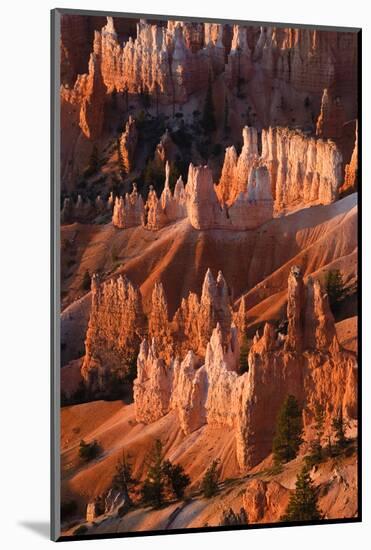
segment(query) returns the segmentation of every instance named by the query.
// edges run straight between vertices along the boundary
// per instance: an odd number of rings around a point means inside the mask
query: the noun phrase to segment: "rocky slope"
[[[281,473],[273,473],[271,459],[262,463],[245,476],[235,477],[236,460],[230,444],[229,430],[215,429],[207,425],[186,437],[174,423],[173,412],[154,424],[148,425],[136,424],[133,405],[126,405],[121,402],[96,402],[62,408],[62,461],[63,467],[62,500],[74,498],[78,504],[77,515],[62,526],[63,534],[71,534],[80,523],[86,525],[89,533],[104,533],[154,529],[215,526],[220,524],[222,512],[230,507],[237,513],[244,506],[251,523],[277,522],[285,510],[289,495],[294,487],[297,474],[304,464],[301,456],[287,464]],[[133,458],[135,476],[140,479],[145,472],[144,463],[146,453],[156,437],[163,441],[166,455],[171,460],[182,464],[191,477],[190,497],[186,502],[180,501],[169,503],[159,510],[138,507],[121,518],[117,516],[117,508],[94,518],[94,523],[86,523],[87,504],[108,489],[123,447]],[[347,458],[331,459],[323,463],[311,474],[315,484],[319,489],[319,505],[326,518],[353,517],[357,516],[357,461],[354,455]],[[205,471],[214,457],[219,457],[222,465],[218,494],[212,500],[202,498],[199,491],[199,484]],[[104,456],[81,468],[76,454],[81,437],[88,441],[98,437],[105,451]]]
[[[75,300],[80,300],[66,309],[62,316],[62,333],[80,335],[73,347],[75,351],[67,352],[73,341],[66,337],[61,340],[65,343],[64,353],[69,360],[80,356],[75,354],[84,349],[84,335],[79,327],[85,326],[86,331],[89,312],[90,295],[80,289],[84,273],[102,272],[104,280],[114,273],[125,273],[132,283],[140,289],[143,301],[143,307],[147,315],[151,310],[152,293],[156,282],[161,281],[166,295],[169,318],[173,318],[178,308],[192,311],[197,305],[197,300],[188,298],[189,292],[201,295],[205,274],[209,266],[215,276],[220,268],[230,289],[234,308],[238,311],[241,295],[246,296],[247,325],[261,325],[264,321],[278,318],[285,305],[287,280],[291,265],[301,265],[304,275],[314,274],[320,276],[328,268],[341,268],[346,286],[351,286],[356,282],[357,256],[356,228],[357,221],[356,194],[329,205],[313,207],[290,215],[272,220],[257,231],[247,232],[231,232],[223,230],[198,231],[192,228],[186,220],[165,227],[158,234],[139,227],[117,231],[111,226],[66,225],[61,234],[72,249],[69,253],[76,263],[66,272],[69,276],[65,279],[66,305]],[[173,280],[181,281],[174,287]],[[189,328],[191,334],[194,327],[192,323]],[[193,334],[189,339],[197,342]],[[182,298],[188,300],[182,305]]]

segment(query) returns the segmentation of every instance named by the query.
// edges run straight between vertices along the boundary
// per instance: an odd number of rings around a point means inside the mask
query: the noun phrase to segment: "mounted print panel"
[[[52,518],[54,540],[63,540],[339,522],[361,520],[358,414],[360,376],[358,366],[358,213],[360,130],[360,30],[130,14],[57,10],[52,13],[53,46],[53,204],[54,272]]]

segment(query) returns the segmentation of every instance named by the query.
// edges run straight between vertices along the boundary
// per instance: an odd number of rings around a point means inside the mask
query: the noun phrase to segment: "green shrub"
[[[201,490],[205,498],[210,498],[216,494],[218,490],[218,483],[220,475],[219,468],[218,468],[220,461],[218,460],[214,460],[211,465],[207,470],[205,474],[201,483]]]
[[[147,475],[141,490],[141,495],[143,503],[151,506],[155,508],[159,508],[163,504],[164,500],[165,481],[162,466],[163,461],[162,444],[160,440],[156,440],[154,445],[147,459],[148,465]]]
[[[339,303],[343,300],[345,296],[345,292],[343,280],[340,270],[336,269],[337,270],[331,270],[327,272],[325,280],[325,284],[330,306],[333,313],[336,313]]]
[[[163,472],[167,480],[171,490],[177,499],[181,499],[184,495],[185,489],[190,483],[190,477],[184,472],[184,468],[178,464],[172,464],[169,460],[165,460],[162,466]]]

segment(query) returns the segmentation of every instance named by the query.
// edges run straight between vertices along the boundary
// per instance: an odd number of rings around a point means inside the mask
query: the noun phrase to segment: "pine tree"
[[[281,521],[313,521],[322,519],[322,514],[318,506],[318,501],[317,492],[313,485],[308,468],[304,468],[297,476],[295,492],[291,496],[285,514],[281,517]]]
[[[325,414],[323,406],[318,402],[316,402],[315,407],[314,415],[315,423],[316,436],[310,447],[310,454],[306,459],[308,467],[321,461],[323,457],[322,439],[324,431],[324,424]]]
[[[336,312],[337,307],[339,302],[343,299],[345,295],[343,279],[340,270],[336,269],[327,272],[325,283],[326,289],[328,295],[330,306],[333,312]]]
[[[176,498],[181,499],[184,495],[185,489],[190,483],[190,478],[184,471],[183,467],[178,464],[172,464],[169,460],[165,460],[163,464],[162,469],[164,475],[167,480],[171,490]]]
[[[131,492],[137,483],[132,474],[132,467],[126,456],[124,451],[122,457],[118,462],[116,466],[115,474],[112,480],[112,488],[123,493],[125,502],[130,505],[132,501],[129,493]]]
[[[345,429],[342,411],[342,407],[340,407],[337,415],[332,421],[332,427],[334,431],[336,448],[338,450],[344,449],[347,445],[348,442],[345,436]]]
[[[201,485],[201,490],[205,498],[210,498],[216,494],[218,489],[219,472],[218,468],[219,464],[219,460],[214,460],[211,465],[207,470],[203,478]]]
[[[206,133],[211,133],[216,130],[215,111],[213,100],[212,88],[212,84],[211,71],[209,74],[208,85],[205,99],[203,112],[202,119],[202,125]]]
[[[289,394],[284,401],[278,414],[277,421],[276,434],[273,440],[273,447],[272,447],[274,459],[276,463],[285,463],[295,458],[302,442],[302,414],[297,401],[295,397]]]
[[[164,500],[165,481],[163,471],[163,460],[162,445],[161,441],[157,439],[151,451],[147,461],[148,463],[148,467],[147,476],[144,482],[141,490],[142,500],[145,504],[148,504],[158,509],[163,504]]]

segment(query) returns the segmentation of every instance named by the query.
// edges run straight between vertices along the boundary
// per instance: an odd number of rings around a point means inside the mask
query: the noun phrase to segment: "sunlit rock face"
[[[258,166],[249,171],[248,180],[245,184],[245,190],[240,192],[228,207],[219,201],[216,191],[219,187],[213,185],[211,170],[206,167],[194,167],[190,165],[186,188],[188,217],[192,226],[200,230],[216,228],[239,230],[255,229],[273,217],[273,200],[271,192],[270,175],[264,166]]]
[[[269,183],[272,195],[268,194],[268,184],[260,185],[264,190],[256,200],[274,199],[274,206],[276,210],[289,209],[298,205],[327,204],[336,200],[342,180],[341,170],[342,166],[342,156],[334,142],[306,136],[302,132],[279,127],[275,128],[263,129],[261,137],[262,147],[262,154],[258,153],[258,141],[256,128],[244,127],[243,132],[244,145],[238,157],[233,146],[226,149],[225,157],[220,180],[215,189],[220,201],[225,203],[232,207],[239,199],[239,195],[249,190],[252,173],[264,166],[269,171]],[[252,199],[251,191],[248,198]],[[262,219],[267,218],[262,213]]]
[[[63,104],[69,104],[77,108],[79,125],[82,132],[87,139],[93,140],[99,137],[103,128],[104,116],[104,107],[106,91],[101,72],[101,63],[100,54],[94,49],[90,56],[87,74],[78,75],[75,83],[72,89],[62,86],[61,91],[62,115],[63,117]]]
[[[154,339],[150,344],[144,339],[141,344],[137,362],[137,377],[134,382],[134,395],[136,418],[137,422],[152,423],[159,419],[169,412],[169,407],[171,395],[172,379],[172,368],[166,366],[163,360],[158,356]]]
[[[218,185],[214,186],[211,169],[206,166],[194,166],[190,163],[186,187],[179,178],[173,194],[169,188],[170,165],[166,162],[166,174],[164,187],[161,197],[157,197],[156,191],[151,186],[145,207],[146,215],[145,227],[151,230],[157,230],[174,221],[187,217],[194,228],[200,230],[216,228],[238,230],[256,229],[274,216],[274,212],[313,204],[328,204],[337,199],[342,178],[341,174],[342,156],[334,142],[320,139],[309,138],[302,133],[284,128],[271,128],[262,131],[262,155],[258,155],[257,134],[256,129],[245,127],[244,132],[244,145],[238,158],[233,147],[227,149],[221,179]],[[354,152],[353,163],[356,157]]]
[[[348,193],[356,190],[358,181],[358,124],[357,122],[355,132],[355,140],[351,158],[349,163],[345,167],[344,182],[341,188],[341,192]]]
[[[354,65],[357,51],[356,42],[357,38],[354,33],[342,33],[339,37],[337,33],[307,29],[302,29],[267,27],[262,27],[254,51],[254,62],[258,60],[266,76],[279,79],[290,84],[294,89],[308,93],[322,94],[323,88],[330,88],[335,82],[347,90],[356,84],[356,69]]]
[[[219,183],[216,187],[217,194],[220,200],[230,205],[234,202],[240,193],[245,193],[247,189],[247,185],[253,168],[257,166],[259,158],[258,149],[258,143],[257,130],[252,127],[244,127],[242,132],[243,140],[243,146],[240,154],[238,157],[234,146],[226,148],[221,177]]]
[[[282,209],[300,204],[311,204],[315,203],[326,204],[333,202],[338,196],[338,190],[341,183],[341,174],[342,156],[334,142],[311,138],[298,131],[278,127],[262,131],[262,162],[266,164],[270,173],[276,208]]]
[[[138,353],[141,337],[144,333],[144,321],[140,293],[130,282],[126,277],[120,276],[102,283],[97,276],[93,276],[91,289],[92,297],[90,317],[85,342],[85,354],[82,366],[81,373],[88,387],[93,391],[101,391],[106,389],[111,375],[123,376],[128,373],[132,362]]]
[[[129,118],[125,126],[125,129],[119,139],[119,144],[121,160],[123,168],[127,174],[133,170],[134,166],[134,157],[137,145],[138,139],[138,134],[134,117],[129,116]]]
[[[112,217],[112,222],[115,227],[122,229],[138,226],[142,224],[144,213],[144,206],[142,198],[137,191],[136,185],[134,182],[132,192],[124,196],[115,198]]]
[[[210,68],[221,71],[224,67],[224,47],[219,37],[222,33],[222,29],[218,30],[207,31],[206,42],[204,38],[204,30],[202,25],[189,24],[185,22],[169,21],[167,27],[147,23],[144,19],[137,22],[137,32],[134,40],[130,37],[128,41],[120,44],[115,28],[113,18],[107,17],[107,23],[100,32],[96,31],[95,40],[99,44],[102,58],[102,75],[108,92],[115,90],[119,92],[126,90],[130,93],[140,93],[143,89],[156,96],[161,103],[167,104],[173,102],[181,104],[186,102],[191,94],[206,86]]]
[[[181,363],[178,358],[169,359],[166,366],[155,350],[154,343],[150,349],[144,340],[138,360],[138,377],[135,383],[135,397],[137,410],[152,411],[140,417],[142,422],[149,423],[172,410],[176,410],[181,429],[188,434],[205,424],[228,427],[235,433],[235,446],[237,461],[242,471],[256,465],[270,453],[275,430],[275,422],[279,408],[287,395],[292,393],[303,407],[304,427],[309,426],[313,422],[315,406],[320,402],[325,412],[325,426],[330,428],[332,415],[341,409],[344,417],[350,420],[357,417],[356,395],[357,365],[355,355],[342,349],[337,341],[334,320],[328,304],[328,299],[317,280],[304,283],[299,267],[293,267],[289,275],[287,316],[288,320],[288,333],[283,338],[270,323],[266,323],[262,335],[255,336],[248,355],[249,371],[239,375],[239,359],[240,353],[237,327],[232,322],[227,337],[219,321],[213,329],[207,344],[203,361],[190,350]],[[213,295],[214,282],[206,275],[203,294]]]

